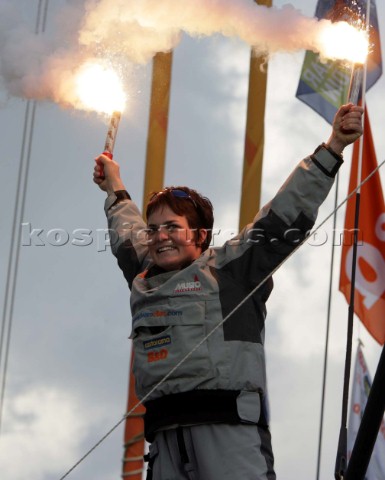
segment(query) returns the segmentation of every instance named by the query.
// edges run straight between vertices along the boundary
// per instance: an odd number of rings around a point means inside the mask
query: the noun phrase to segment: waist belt
[[[163,428],[173,425],[189,425],[209,423],[218,423],[237,424],[242,422],[237,409],[237,398],[241,391],[215,390],[194,390],[192,391],[168,395],[149,401],[145,403],[146,411],[144,418],[145,437],[147,441],[152,442],[156,431]],[[261,399],[261,412],[258,425],[268,427],[267,418],[265,410],[263,407],[264,402]]]

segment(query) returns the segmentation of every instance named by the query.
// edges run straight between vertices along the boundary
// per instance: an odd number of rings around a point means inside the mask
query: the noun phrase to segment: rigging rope
[[[385,164],[385,160],[383,160],[335,209],[313,230],[311,231],[309,235],[302,240],[285,259],[266,276],[240,303],[199,342],[191,350],[135,405],[92,447],[58,480],[63,480],[81,463],[124,421],[128,417],[141,405],[190,357],[207,339],[231,317],[244,303],[248,301],[261,286],[265,284],[270,277],[275,274],[278,269],[305,243],[308,238],[316,233],[355,193]]]
[[[3,306],[2,323],[0,339],[0,371],[1,379],[0,402],[0,430],[1,424],[6,382],[12,324],[13,310],[15,295],[15,289],[19,259],[20,229],[19,228],[23,214],[27,183],[26,181],[27,173],[28,156],[25,152],[31,150],[25,146],[31,142],[31,132],[33,128],[31,121],[31,108],[32,102],[28,101],[25,113],[25,119],[19,170],[15,209],[12,230],[9,260],[7,273],[5,297]]]
[[[36,110],[36,101],[28,100],[25,112],[20,161],[16,191],[16,199],[13,218],[12,230],[4,300],[2,314],[2,320],[0,336],[0,377],[1,381],[0,390],[0,431],[1,433],[2,416],[5,394],[10,344],[17,275],[20,255],[21,222],[24,214],[28,175],[31,155],[32,143]],[[48,5],[49,0],[39,0],[36,19],[35,30],[36,35],[45,31],[47,17]]]
[[[339,182],[339,173],[337,173],[336,180],[335,192],[333,222],[333,229],[332,242],[331,255],[329,279],[328,302],[325,341],[324,358],[321,403],[319,434],[317,461],[316,480],[319,480],[320,475],[320,471],[322,451],[323,424],[324,420],[324,413],[326,389],[327,365],[329,342],[331,311],[333,284],[333,277],[335,249],[336,230],[337,212],[336,208],[338,204]]]

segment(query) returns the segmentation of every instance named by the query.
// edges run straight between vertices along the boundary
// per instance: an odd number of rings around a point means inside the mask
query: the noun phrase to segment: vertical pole
[[[147,197],[150,192],[159,190],[163,187],[166,152],[169,108],[172,66],[172,52],[167,53],[157,53],[153,60],[152,82],[147,147],[143,199],[143,211],[145,211]],[[126,419],[122,476],[131,480],[142,480],[143,459],[145,444],[143,418],[145,411],[144,405],[140,405],[136,411]],[[130,360],[128,402],[127,411],[131,410],[138,402],[135,391],[135,383],[132,371],[133,357],[133,352]]]
[[[153,60],[153,70],[150,113],[148,132],[145,177],[143,201],[143,207],[145,207],[148,194],[153,191],[159,191],[163,186],[166,154],[168,121],[170,96],[172,63],[172,52],[167,53],[158,53]]]
[[[355,196],[355,207],[354,236],[351,277],[351,286],[348,316],[347,338],[344,377],[341,421],[335,468],[335,479],[338,480],[344,478],[347,465],[347,421],[348,401],[352,351],[352,343],[354,314],[355,292],[356,267],[357,259],[358,235],[360,208],[360,200],[361,198],[360,189],[358,189]],[[359,155],[357,177],[357,185],[361,185],[362,173],[363,143],[363,136],[359,140]],[[366,62],[363,69],[362,86],[362,94],[361,105],[365,108],[366,81],[367,75],[367,66]],[[366,13],[365,20],[367,33],[369,33],[370,25],[370,8],[371,0],[368,0],[366,4]]]
[[[247,116],[244,155],[244,160],[241,201],[240,213],[239,228],[243,228],[246,224],[251,222],[260,206],[261,184],[264,143],[264,122],[266,99],[267,77],[267,69],[268,65],[265,57],[257,56],[252,48],[250,59],[249,88],[248,95]],[[255,0],[259,5],[272,6],[272,0]]]

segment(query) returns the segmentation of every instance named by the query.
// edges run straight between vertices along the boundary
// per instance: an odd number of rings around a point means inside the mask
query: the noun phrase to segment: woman
[[[266,382],[263,344],[264,338],[265,303],[272,289],[272,279],[267,280],[257,291],[253,291],[292,251],[314,224],[318,208],[327,196],[342,161],[342,150],[361,135],[362,108],[350,104],[340,108],[336,115],[330,139],[299,164],[273,199],[240,234],[219,248],[210,247],[213,222],[212,207],[209,200],[187,187],[166,188],[152,196],[147,207],[145,224],[137,207],[130,198],[120,177],[118,164],[104,155],[97,157],[93,180],[108,194],[105,206],[110,228],[117,231],[119,239],[112,248],[130,288],[133,323],[132,335],[135,354],[134,370],[137,394],[146,405],[145,434],[150,444],[148,477],[157,480],[175,479],[214,480],[275,480],[272,450],[265,406]],[[252,292],[250,298],[241,303]]]

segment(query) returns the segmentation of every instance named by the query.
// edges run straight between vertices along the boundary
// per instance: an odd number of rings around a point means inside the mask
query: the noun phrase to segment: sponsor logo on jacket
[[[182,316],[183,312],[180,310],[157,310],[155,311],[143,311],[138,313],[134,318],[134,322],[136,322],[141,319],[144,318],[154,318],[169,317]]]
[[[168,357],[168,351],[166,347],[170,346],[172,342],[170,335],[164,335],[164,336],[149,340],[143,342],[143,346],[145,351],[147,351],[147,362],[150,363],[159,361],[164,360]]]
[[[169,335],[150,340],[144,341],[143,344],[145,350],[151,350],[157,348],[166,346],[171,344],[171,337],[172,336]]]
[[[181,282],[177,284],[174,290],[174,293],[180,293],[191,292],[200,291],[202,290],[201,283],[197,275],[195,275],[193,281],[187,282]]]
[[[164,360],[167,358],[168,354],[168,350],[164,348],[160,349],[162,350],[156,351],[151,351],[147,353],[147,359],[148,363],[156,362],[159,361]]]

